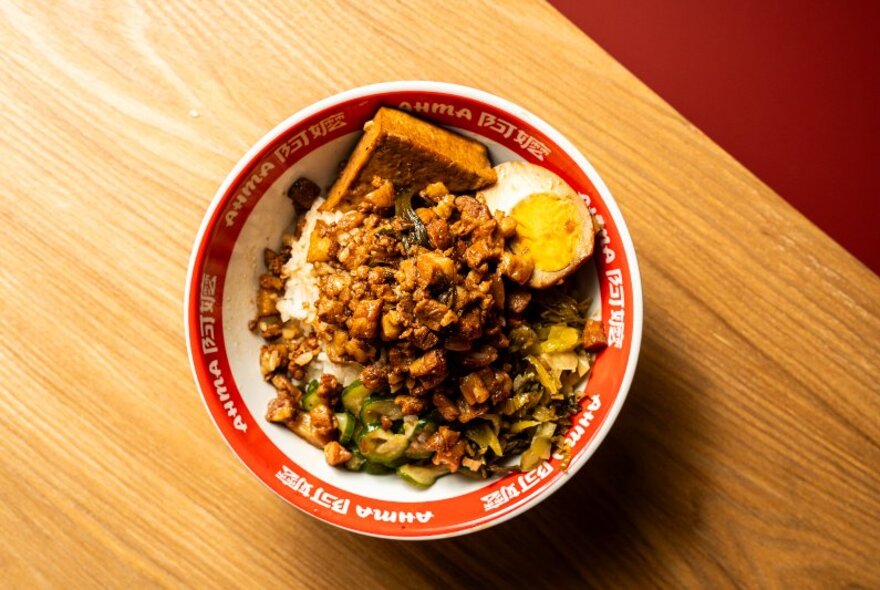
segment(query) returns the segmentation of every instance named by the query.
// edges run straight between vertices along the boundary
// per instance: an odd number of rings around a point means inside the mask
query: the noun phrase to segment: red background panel
[[[551,0],[552,4],[690,120],[826,232],[876,272],[880,272],[880,86],[880,1],[710,0],[678,0],[671,2],[624,0]]]

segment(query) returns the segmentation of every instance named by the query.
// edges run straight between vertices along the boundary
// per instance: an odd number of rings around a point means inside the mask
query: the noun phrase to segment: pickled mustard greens
[[[406,190],[399,193],[395,197],[395,215],[409,223],[412,224],[412,230],[405,235],[403,239],[408,249],[415,245],[425,246],[429,245],[427,231],[423,222],[415,212],[412,206],[413,191]]]

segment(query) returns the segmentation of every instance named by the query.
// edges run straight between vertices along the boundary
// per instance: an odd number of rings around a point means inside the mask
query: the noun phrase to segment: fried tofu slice
[[[460,192],[480,189],[495,184],[496,177],[483,144],[429,123],[396,109],[382,107],[365,127],[365,131],[342,172],[330,190],[321,210],[348,209],[367,193],[374,189],[373,178],[391,181],[397,191],[408,189],[418,191],[431,183],[442,182],[450,192]]]

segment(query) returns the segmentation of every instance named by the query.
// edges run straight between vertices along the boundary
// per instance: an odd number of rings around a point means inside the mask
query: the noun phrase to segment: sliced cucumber
[[[476,480],[485,480],[487,475],[482,471],[473,471],[465,467],[461,467],[456,471],[456,475],[460,475],[469,479]]]
[[[311,392],[313,393],[309,393],[302,399],[301,404],[304,410],[309,411],[315,407],[321,404],[322,402],[315,391]]]
[[[437,424],[431,420],[423,418],[415,420],[409,420],[406,418],[415,418],[407,415],[404,420],[401,431],[409,440],[419,435],[423,432],[427,432],[431,433],[435,432],[437,428]]]
[[[403,417],[403,418],[401,423],[395,432],[406,435],[409,439],[416,425],[419,420],[418,416],[414,415],[407,415]]]
[[[379,426],[373,425],[366,428],[357,442],[358,450],[368,461],[385,465],[392,465],[403,456],[408,446],[409,442],[404,435],[386,431]]]
[[[317,395],[318,381],[313,379],[306,385],[305,394],[301,401],[301,405],[304,410],[309,411],[321,403],[321,402]]]
[[[386,475],[392,473],[394,469],[383,464],[366,461],[365,462],[363,467],[363,471],[371,475]]]
[[[342,393],[342,402],[345,409],[354,416],[359,416],[364,402],[370,396],[371,391],[362,384],[360,380],[356,380],[345,387]]]
[[[378,423],[383,416],[387,417],[392,420],[400,420],[404,416],[401,407],[395,404],[393,398],[388,398],[370,397],[363,402],[362,409],[360,415],[362,421],[366,424],[371,424]]]
[[[401,466],[397,470],[397,474],[405,481],[411,485],[422,489],[427,488],[434,484],[437,478],[449,473],[449,468],[444,465],[439,465],[419,466],[411,464],[406,464]]]
[[[404,423],[404,433],[410,441],[405,454],[406,457],[412,459],[424,459],[433,455],[434,451],[427,448],[426,441],[437,431],[437,424],[431,420],[427,419],[422,419],[410,424]]]
[[[356,424],[356,420],[349,412],[339,412],[335,414],[337,426],[340,434],[338,442],[344,445],[350,441],[354,433]]]
[[[417,441],[412,441],[404,453],[405,458],[416,460],[430,458],[434,453],[434,451],[428,449],[422,444]]]
[[[366,459],[355,449],[352,452],[352,458],[347,461],[344,465],[344,468],[350,471],[362,471],[367,463]]]
[[[354,444],[355,447],[360,440],[366,429],[365,425],[356,418],[354,419],[355,425],[353,433],[350,442]]]

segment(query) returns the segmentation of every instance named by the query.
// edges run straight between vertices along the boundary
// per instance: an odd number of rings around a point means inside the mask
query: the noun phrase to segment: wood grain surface
[[[81,2],[0,2],[0,28],[0,197],[3,242],[0,252],[0,585],[7,587],[479,587],[880,587],[880,280],[797,213],[552,9],[541,2]],[[605,443],[578,476],[540,506],[498,528],[450,541],[411,543],[377,540],[339,531],[297,511],[264,489],[233,457],[212,424],[192,383],[182,332],[182,296],[190,247],[208,202],[230,168],[254,141],[293,111],[332,93],[367,83],[396,79],[435,79],[477,86],[520,103],[566,133],[589,157],[621,204],[639,252],[645,291],[645,331],[640,365],[629,399]]]

